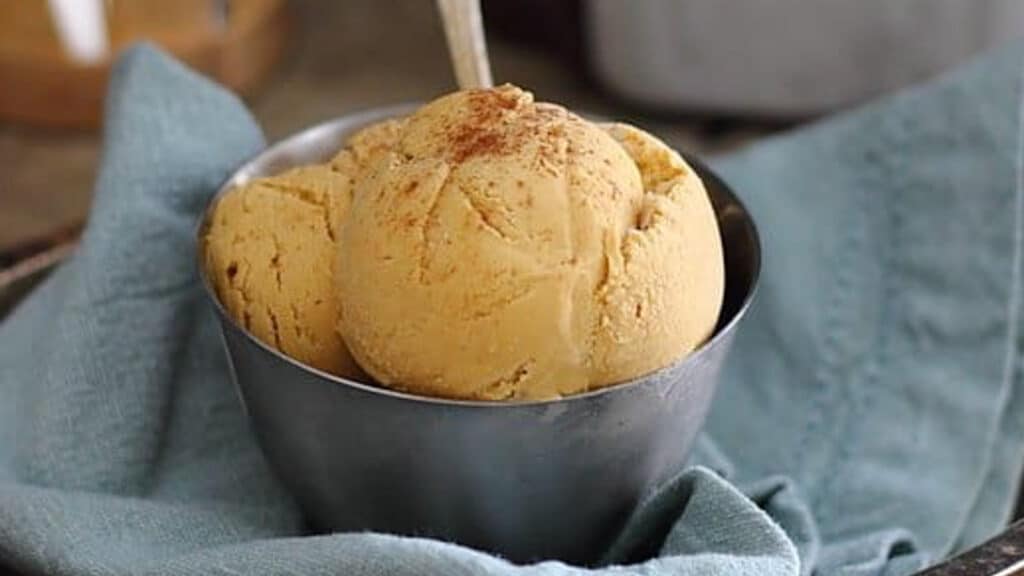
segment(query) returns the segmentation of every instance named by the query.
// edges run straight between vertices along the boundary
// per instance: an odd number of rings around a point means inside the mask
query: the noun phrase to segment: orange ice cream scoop
[[[715,215],[701,180],[679,155],[651,135],[627,125],[595,125],[555,105],[535,102],[529,93],[508,85],[493,89],[456,92],[429,103],[394,128],[394,144],[379,150],[371,165],[358,179],[339,234],[333,291],[339,309],[338,330],[358,364],[383,385],[420,394],[452,398],[494,400],[548,399],[592,390],[647,374],[685,356],[712,335],[724,292],[723,254]]]

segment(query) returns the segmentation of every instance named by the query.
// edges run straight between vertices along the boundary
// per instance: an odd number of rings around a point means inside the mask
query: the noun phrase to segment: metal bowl
[[[218,314],[235,383],[264,454],[317,529],[328,531],[375,531],[436,538],[496,553],[518,563],[550,558],[583,565],[593,563],[614,539],[643,495],[682,469],[711,403],[720,369],[756,287],[761,251],[756,229],[746,209],[722,181],[695,159],[687,158],[707,185],[722,232],[727,277],[724,307],[714,337],[690,356],[650,375],[599,390],[557,400],[515,403],[458,401],[416,396],[334,376],[301,364],[257,340],[230,317],[218,301],[204,272],[199,273]],[[274,174],[293,166],[323,161],[334,154],[352,132],[370,123],[411,111],[407,106],[349,115],[311,128],[274,145],[239,169],[222,187],[217,195],[254,177]],[[209,207],[198,232],[202,235],[209,215]]]

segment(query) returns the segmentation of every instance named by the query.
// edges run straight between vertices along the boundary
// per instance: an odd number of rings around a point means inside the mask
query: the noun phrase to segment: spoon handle
[[[446,34],[450,56],[458,85],[462,89],[491,87],[493,83],[490,66],[488,59],[479,0],[436,0],[440,11]]]

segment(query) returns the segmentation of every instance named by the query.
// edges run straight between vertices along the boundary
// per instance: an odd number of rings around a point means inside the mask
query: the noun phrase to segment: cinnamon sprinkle
[[[535,104],[516,90],[499,88],[491,90],[476,90],[469,92],[467,100],[468,108],[466,117],[453,124],[446,133],[450,158],[456,163],[461,163],[471,158],[482,156],[514,155],[528,142],[541,139],[541,145],[550,145],[554,142],[545,142],[561,135],[559,130],[544,130],[546,125],[566,114],[560,107],[543,104]]]

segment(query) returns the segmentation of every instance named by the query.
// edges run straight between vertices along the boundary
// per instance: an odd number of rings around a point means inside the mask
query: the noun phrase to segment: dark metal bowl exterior
[[[373,531],[433,537],[492,552],[518,562],[552,558],[583,565],[594,562],[615,537],[642,496],[683,468],[711,403],[718,375],[737,326],[753,295],[760,266],[760,249],[756,230],[744,207],[721,181],[695,160],[688,159],[705,181],[717,213],[725,247],[727,283],[725,303],[715,336],[697,352],[669,367],[633,381],[560,400],[520,403],[465,402],[420,397],[355,382],[310,369],[266,346],[239,327],[221,307],[203,273],[203,280],[217,311],[236,384],[260,444],[269,461],[317,528],[330,531]],[[347,117],[307,130],[267,150],[236,173],[220,192],[246,180],[331,156],[351,132],[373,121],[409,111],[406,106]]]

